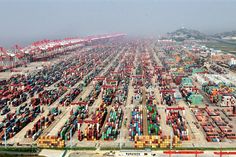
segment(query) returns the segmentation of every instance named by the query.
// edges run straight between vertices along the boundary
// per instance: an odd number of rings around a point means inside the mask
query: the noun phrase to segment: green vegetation
[[[236,44],[236,40],[226,40],[232,43]]]
[[[35,153],[39,152],[40,149],[36,147],[5,147],[7,148],[3,147],[0,147],[0,153],[2,151],[6,152],[10,151],[8,152],[23,152],[26,153],[24,152],[31,153]]]
[[[96,148],[94,147],[73,147],[71,148],[69,147],[64,148],[67,150],[96,150]]]
[[[207,47],[216,49],[221,50],[222,50],[222,52],[226,53],[230,53],[236,55],[236,43],[234,44],[226,43],[215,41],[210,41],[206,43],[205,43]]]
[[[236,31],[228,31],[230,32],[225,32],[214,34],[213,37],[221,39],[219,38],[221,38],[229,36],[230,37],[236,36]]]
[[[43,156],[34,155],[30,155],[16,154],[1,154],[0,152],[0,156],[3,157],[45,157]]]
[[[100,150],[120,150],[120,148],[116,147],[101,147]]]
[[[21,155],[13,154],[0,154],[1,157],[43,157],[45,156],[41,156],[35,155],[37,156],[33,155],[25,155],[19,154]]]
[[[47,149],[60,150],[96,150],[96,148],[94,147],[67,147],[63,148],[44,148],[42,149]]]
[[[173,36],[178,36],[173,38],[173,39],[177,41],[185,41],[183,40],[192,38],[197,40],[201,40],[206,39],[206,35],[196,30],[189,29],[185,28],[180,28],[182,29],[179,29],[171,33],[168,34],[171,34]]]
[[[0,147],[0,156],[3,157],[16,157],[20,156],[23,157],[39,157],[38,154],[40,150],[39,148],[35,147],[5,147],[7,148],[3,147]]]

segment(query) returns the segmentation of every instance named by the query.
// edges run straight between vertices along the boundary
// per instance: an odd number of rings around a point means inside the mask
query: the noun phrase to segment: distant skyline
[[[35,41],[45,39],[61,39],[67,37],[75,37],[108,33],[119,32],[126,33],[131,36],[156,36],[179,29],[183,26],[186,28],[195,29],[208,34],[236,30],[236,0],[0,0],[0,17],[1,21],[0,28],[0,46],[6,47],[8,48],[16,44],[23,46],[25,46]]]

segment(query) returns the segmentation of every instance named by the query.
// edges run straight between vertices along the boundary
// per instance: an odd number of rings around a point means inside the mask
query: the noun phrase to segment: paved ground
[[[138,151],[129,150],[125,151],[90,151],[68,151],[66,155],[66,157],[94,157],[92,156],[101,157],[109,157],[107,156],[114,157],[125,157],[125,153],[134,153],[141,152],[141,154],[147,153],[147,155],[138,155],[140,156],[144,156],[149,157],[153,156],[162,157],[169,157],[169,155],[163,153],[163,151],[150,151],[152,152],[146,151]],[[214,155],[214,151],[204,151],[204,153],[202,154],[197,155],[199,157],[216,157],[220,155]],[[196,157],[196,155],[186,154],[182,154],[180,155],[174,154],[176,155],[171,155],[171,157]],[[224,155],[224,157],[235,157],[236,155]]]
[[[62,156],[64,152],[64,150],[57,150],[43,149],[39,154],[40,156],[51,157],[62,157]]]

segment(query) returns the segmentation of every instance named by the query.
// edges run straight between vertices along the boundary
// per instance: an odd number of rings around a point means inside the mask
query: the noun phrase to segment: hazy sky
[[[0,26],[0,45],[7,47],[17,44],[24,45],[31,43],[33,41],[43,39],[54,39],[75,36],[84,36],[94,34],[99,34],[115,32],[123,32],[132,35],[143,35],[148,36],[153,35],[157,35],[180,28],[182,26],[193,29],[197,29],[206,33],[213,33],[223,31],[227,31],[236,30],[236,0],[0,0],[0,17],[1,21]]]

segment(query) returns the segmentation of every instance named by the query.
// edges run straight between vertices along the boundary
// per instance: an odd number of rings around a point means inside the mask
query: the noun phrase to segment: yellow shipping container
[[[65,144],[64,140],[63,140],[60,138],[49,136],[43,136],[39,137],[39,138],[37,142],[38,147],[47,148],[53,147],[62,148],[66,145]]]
[[[154,136],[135,136],[135,146],[138,147],[150,147],[154,148],[158,147],[165,148],[170,146],[170,137],[166,136],[168,137]],[[176,135],[173,139],[172,143],[173,147],[178,146],[176,145],[180,146],[181,145],[181,141],[180,140]]]

